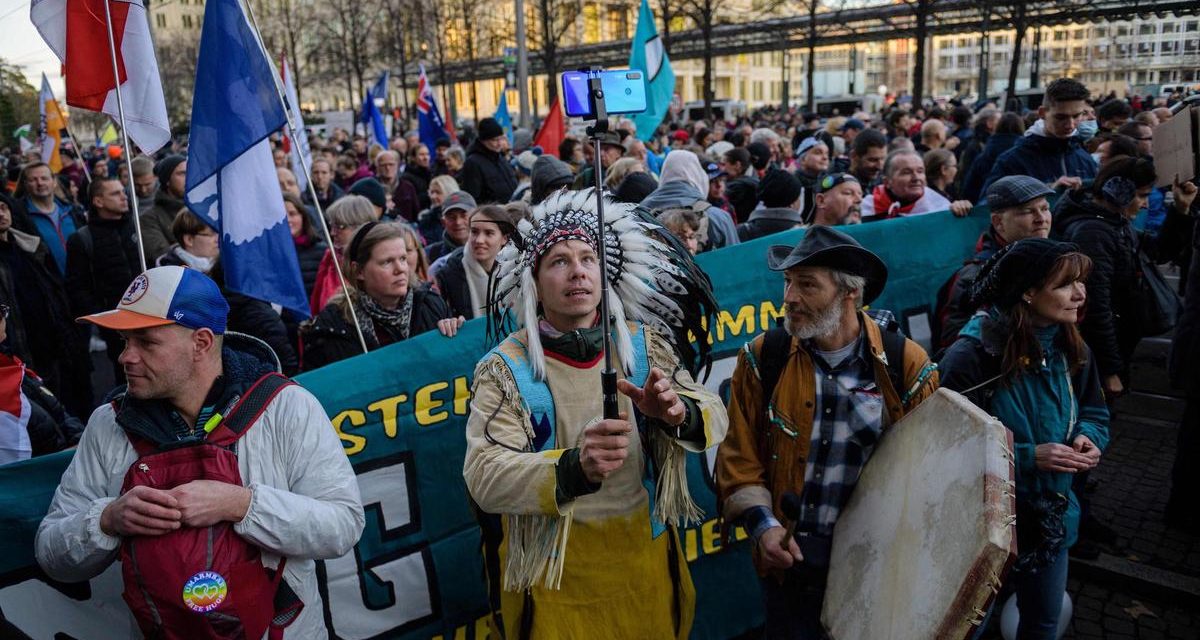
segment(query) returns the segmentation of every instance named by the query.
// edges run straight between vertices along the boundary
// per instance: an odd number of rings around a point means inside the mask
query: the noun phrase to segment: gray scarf
[[[359,321],[370,349],[374,349],[380,346],[376,333],[376,325],[380,326],[397,341],[408,339],[410,332],[410,323],[414,297],[414,287],[409,287],[405,298],[396,310],[387,310],[368,295],[363,294],[358,296]]]

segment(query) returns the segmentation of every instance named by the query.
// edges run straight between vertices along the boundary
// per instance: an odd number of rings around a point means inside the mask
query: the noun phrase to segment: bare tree
[[[552,103],[558,92],[556,81],[561,64],[560,55],[560,44],[571,28],[575,26],[580,4],[578,0],[533,0],[526,5],[533,11],[533,21],[528,23],[533,25],[528,31],[530,48],[535,50],[536,55],[540,58],[547,76],[547,101]]]
[[[719,20],[719,13],[723,11],[726,0],[681,0],[679,7],[679,13],[687,16],[701,32],[703,69],[702,80],[702,96],[704,103],[704,120],[711,120],[713,115],[712,104],[714,100],[713,77],[713,59],[714,55],[713,38],[713,31]]]
[[[468,79],[470,83],[470,95],[474,121],[478,124],[479,118],[477,88],[478,68],[476,63],[478,56],[477,43],[479,22],[476,17],[477,0],[454,0],[452,7],[454,14],[452,20],[461,24],[462,31],[454,30],[456,38],[447,37],[447,43],[458,59],[465,59],[468,63]]]
[[[914,108],[922,105],[924,94],[926,46],[929,35],[928,21],[933,11],[934,0],[903,0],[912,11],[915,20],[914,29],[915,48],[914,55],[914,64],[912,78],[912,104]]]
[[[324,0],[322,6],[326,14],[317,20],[320,29],[325,36],[325,41],[344,76],[350,104],[354,104],[364,96],[365,77],[373,59],[370,32],[378,16],[379,0]]]
[[[271,55],[282,53],[286,54],[291,75],[295,84],[298,99],[303,97],[304,78],[316,49],[316,44],[311,37],[306,38],[305,28],[313,24],[316,16],[315,5],[304,0],[256,0],[255,5],[255,14],[265,46]]]
[[[1021,56],[1021,51],[1026,31],[1030,25],[1027,13],[1027,2],[1023,0],[1011,0],[1007,5],[1008,13],[1007,17],[1015,32],[1013,47],[1006,89],[1007,98],[1010,102],[1015,94],[1017,76],[1019,71]],[[1009,109],[1009,104],[1001,105],[1001,109]]]
[[[155,47],[169,120],[176,129],[187,129],[190,120],[196,64],[198,58],[200,30],[182,32],[169,39],[155,40]]]
[[[405,121],[412,117],[408,98],[408,61],[418,57],[413,47],[417,40],[413,18],[415,11],[414,4],[408,0],[383,0],[383,8],[389,19],[384,27],[384,45],[382,49],[387,52],[390,58],[398,62],[400,89]]]

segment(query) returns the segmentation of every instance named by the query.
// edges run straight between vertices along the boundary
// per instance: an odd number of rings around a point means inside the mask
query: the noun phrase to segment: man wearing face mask
[[[1061,78],[1047,85],[1043,103],[1037,110],[1040,118],[1012,148],[999,156],[981,190],[984,194],[993,182],[1008,175],[1026,175],[1036,178],[1053,189],[1061,187],[1079,189],[1084,182],[1096,177],[1097,165],[1083,146],[1077,128],[1083,120],[1089,95],[1088,89],[1082,84],[1070,78]]]

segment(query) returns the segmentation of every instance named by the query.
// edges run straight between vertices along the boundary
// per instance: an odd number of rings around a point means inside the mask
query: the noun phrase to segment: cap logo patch
[[[173,313],[173,315],[176,321],[182,320],[185,314],[181,311],[177,311]]]
[[[121,299],[121,305],[132,305],[142,298],[148,290],[149,286],[149,280],[143,273],[134,279]]]

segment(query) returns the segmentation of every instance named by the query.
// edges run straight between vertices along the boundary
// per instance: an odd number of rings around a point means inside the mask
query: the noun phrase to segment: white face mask
[[[1098,165],[1100,164],[1102,160],[1102,155],[1098,152],[1096,152],[1091,154],[1091,156],[1096,164]]]

